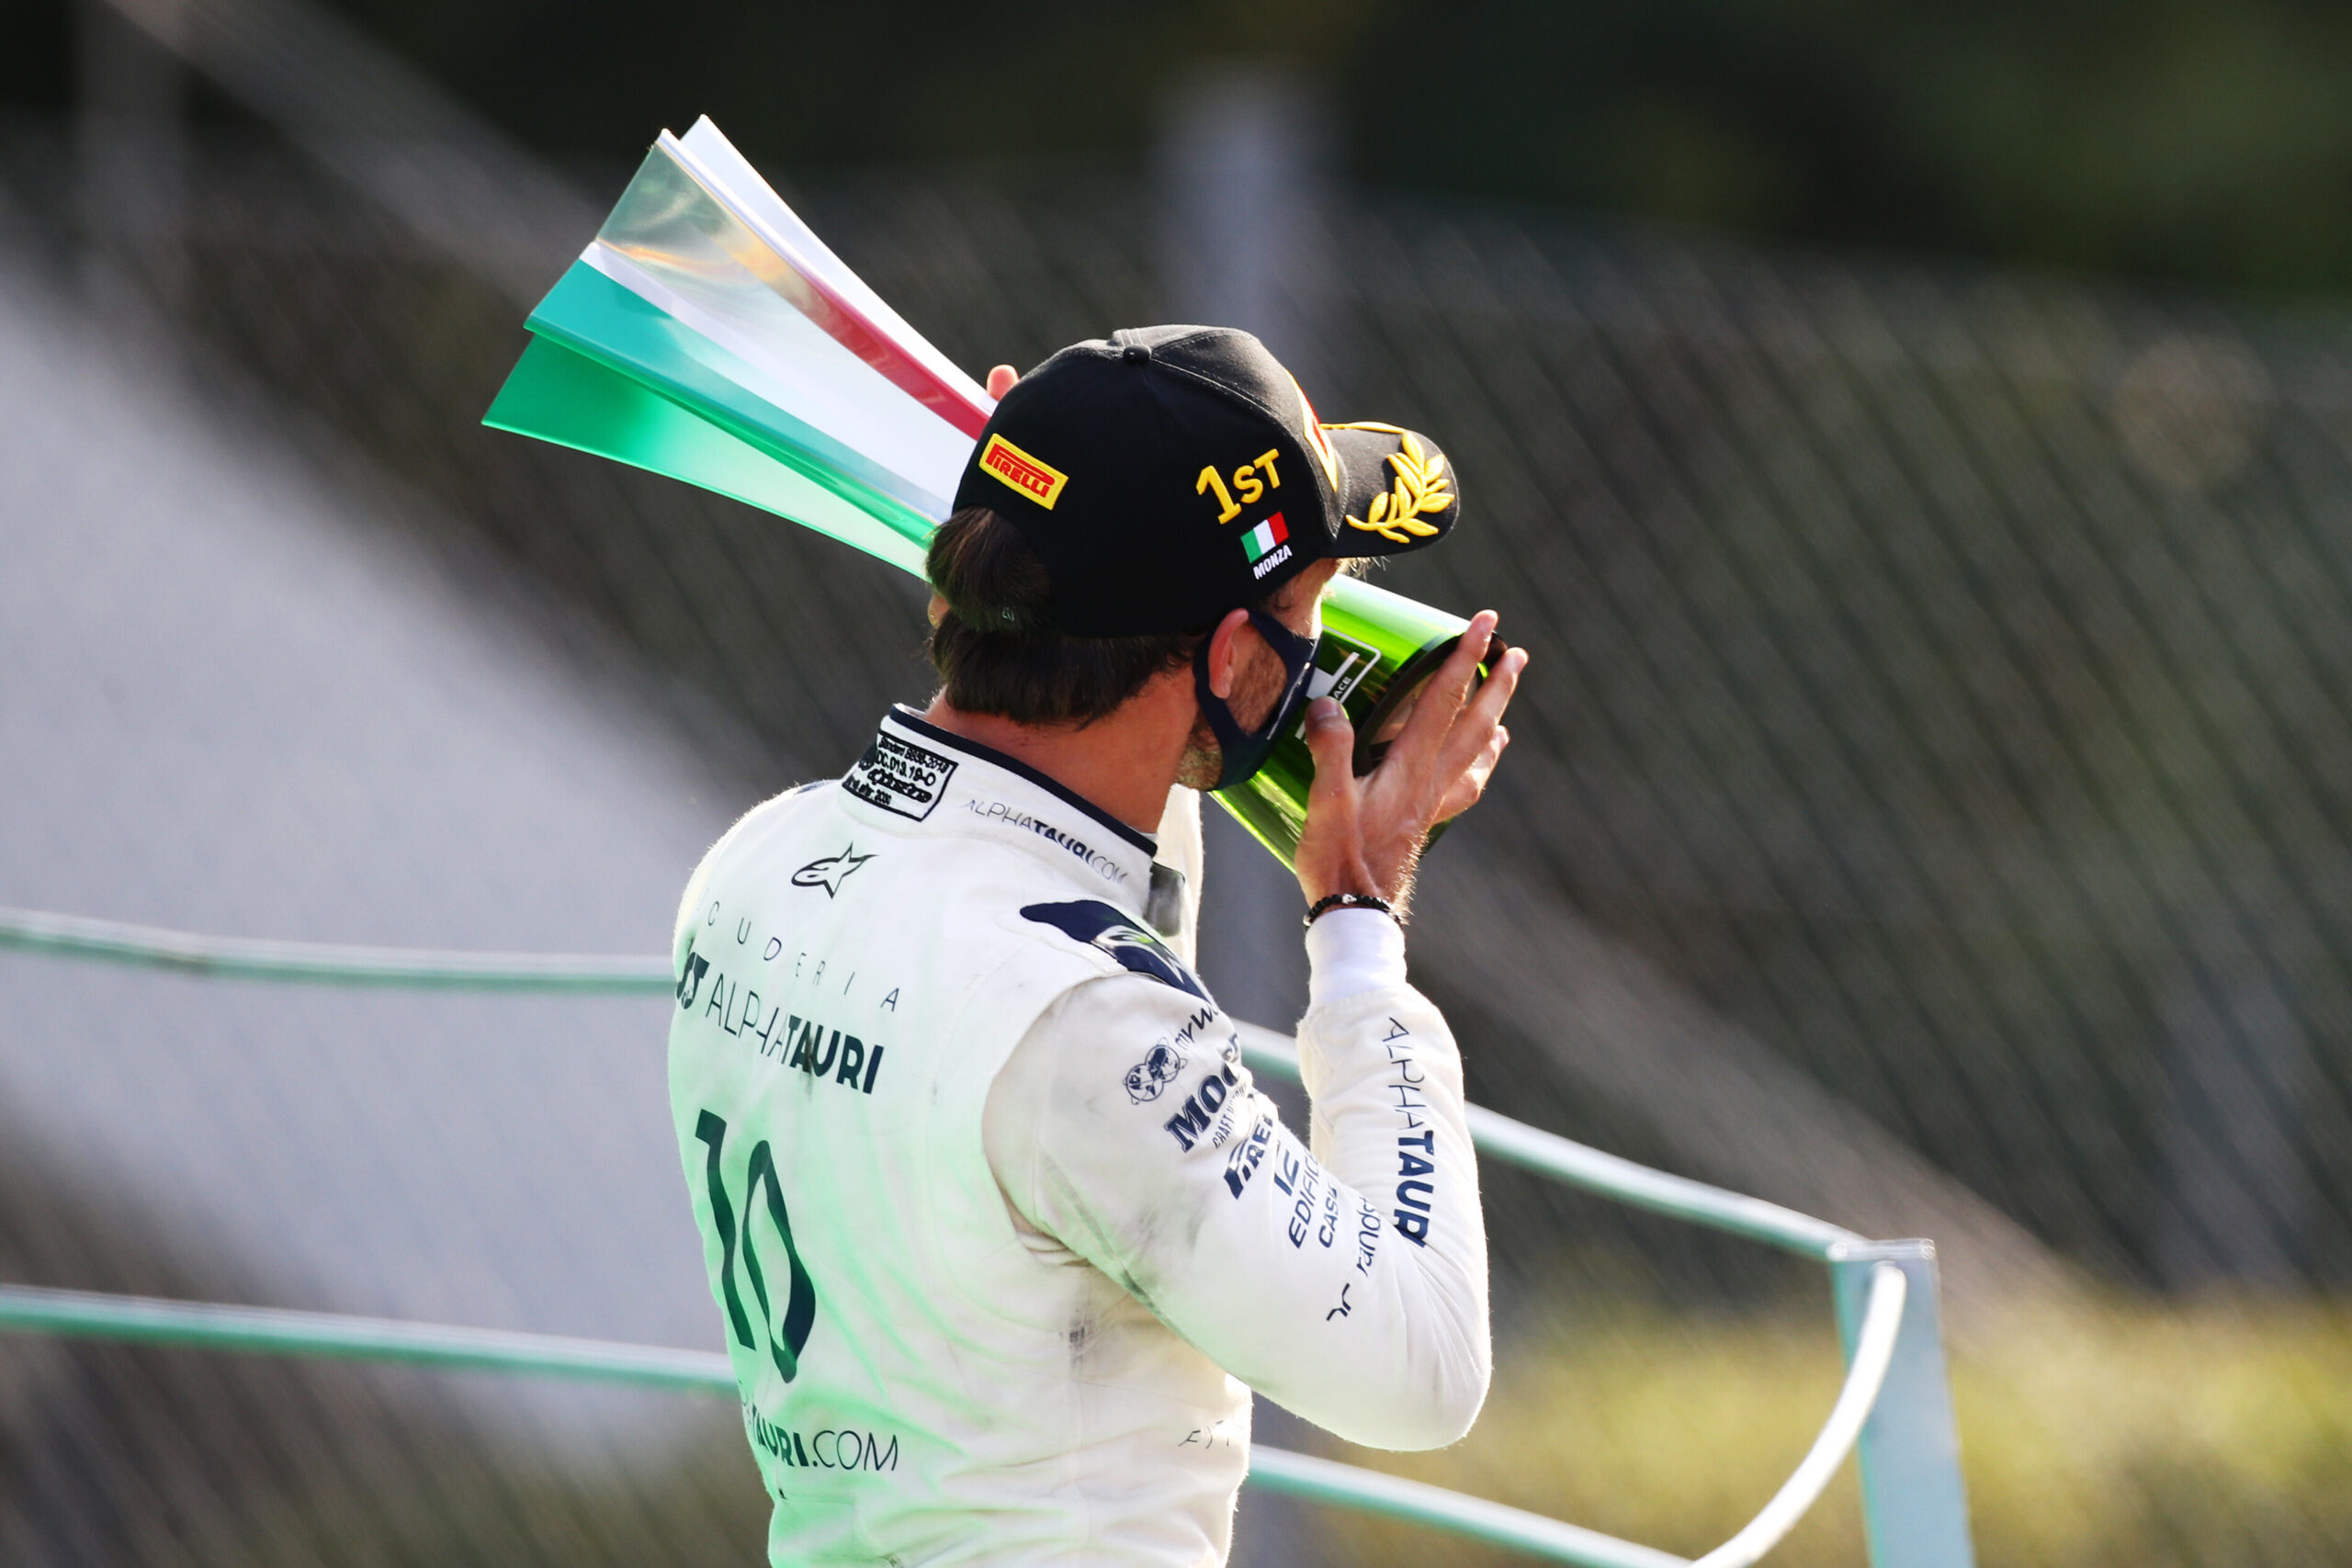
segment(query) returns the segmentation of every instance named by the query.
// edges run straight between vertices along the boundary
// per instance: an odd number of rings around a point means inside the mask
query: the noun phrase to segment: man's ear
[[[939,626],[950,607],[942,594],[934,591],[930,598],[926,613],[929,625],[935,628]]]
[[[1234,693],[1238,662],[1241,655],[1240,633],[1251,623],[1247,609],[1238,608],[1229,612],[1219,623],[1211,636],[1208,650],[1208,673],[1211,691],[1218,697],[1229,701]]]

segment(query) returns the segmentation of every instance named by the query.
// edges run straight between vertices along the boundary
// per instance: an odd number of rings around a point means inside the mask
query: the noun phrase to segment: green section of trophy
[[[1355,579],[1341,576],[1333,581],[1322,606],[1324,628],[1310,692],[1340,699],[1356,732],[1355,770],[1361,775],[1375,766],[1410,716],[1422,690],[1457,645],[1468,621]],[[1285,865],[1294,865],[1315,768],[1301,727],[1279,741],[1264,767],[1248,782],[1216,794],[1215,797]],[[1505,647],[1498,638],[1490,644],[1485,661],[1500,658]]]

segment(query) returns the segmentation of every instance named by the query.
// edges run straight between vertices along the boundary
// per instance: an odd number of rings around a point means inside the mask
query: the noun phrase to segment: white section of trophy
[[[680,330],[673,344],[698,365],[786,417],[780,433],[815,459],[872,486],[934,521],[944,519],[972,447],[972,430],[992,406],[978,386],[901,320],[802,223],[706,119],[702,158],[665,131],[581,259],[660,312]]]
[[[820,435],[813,455],[880,488],[924,514],[942,519],[971,441],[892,384],[754,276],[720,257],[676,253],[655,256],[635,245],[624,248],[598,240],[583,254],[583,261],[726,355],[716,364],[708,355],[695,355],[709,368]]]
[[[709,369],[821,436],[812,456],[870,482],[928,515],[942,517],[971,440],[832,335],[803,308],[818,301],[797,267],[700,181],[665,131],[584,254],[584,261],[723,354],[697,352],[691,339],[681,344]]]
[[[797,252],[806,269],[839,292],[875,326],[985,414],[994,406],[982,387],[920,334],[832,252],[774,190],[706,115],[677,143],[691,164],[756,226],[766,228],[787,254]]]

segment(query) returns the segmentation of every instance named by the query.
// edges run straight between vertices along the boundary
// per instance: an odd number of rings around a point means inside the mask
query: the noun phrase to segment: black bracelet
[[[1310,927],[1321,916],[1336,908],[1367,908],[1396,918],[1394,908],[1388,900],[1375,896],[1351,893],[1334,893],[1314,902],[1304,917],[1303,926]]]

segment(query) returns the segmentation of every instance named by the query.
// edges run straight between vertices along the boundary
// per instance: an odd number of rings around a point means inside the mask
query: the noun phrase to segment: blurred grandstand
[[[2352,1227],[2352,322],[1915,263],[1802,254],[1329,183],[1309,126],[1252,118],[1246,79],[1212,116],[1177,113],[1152,175],[1085,165],[912,170],[777,185],[880,292],[962,365],[1022,364],[1111,326],[1198,313],[1263,331],[1333,417],[1395,418],[1442,434],[1474,509],[1455,544],[1397,567],[1396,587],[1461,611],[1487,604],[1536,656],[1496,791],[1430,858],[1415,964],[1466,1042],[1475,1098],[1575,1137],[1881,1234],[1942,1243],[1986,1561],[2334,1563],[2351,1551]],[[690,861],[736,809],[852,758],[883,703],[925,694],[915,587],[882,567],[731,502],[479,427],[532,299],[585,240],[627,170],[550,172],[311,12],[204,0],[169,51],[126,26],[81,124],[17,123],[0,140],[0,381],[8,543],[0,641],[0,902],[247,934],[454,946],[653,952]],[[697,1345],[716,1341],[661,1115],[660,1022],[639,1004],[284,996],[0,957],[0,1272],[12,1280],[363,1311]],[[755,1561],[763,1508],[729,1412],[674,1401],[0,1340],[0,1556],[14,1563]],[[1506,1372],[1488,1441],[1430,1470],[1686,1551],[1769,1492],[1836,1382],[1816,1279],[1771,1257],[1492,1173]],[[1240,1014],[1285,1025],[1304,981],[1246,961],[1291,914],[1235,833],[1216,844],[1207,976]],[[2098,1448],[2047,1401],[2130,1407],[2165,1378],[2230,1384],[2211,1432]],[[1221,257],[1188,252],[1176,214],[1214,179],[1261,181],[1293,220]],[[1402,1540],[1318,1532],[1250,1502],[1237,1562],[1376,1560]],[[193,137],[153,84],[198,70],[270,129]],[[1758,1388],[1708,1431],[1659,1427],[1645,1407],[1691,1400],[1675,1361]],[[1826,1520],[1791,1551],[1852,1561],[1853,1529]],[[1750,1494],[1706,1471],[1765,1449]]]

